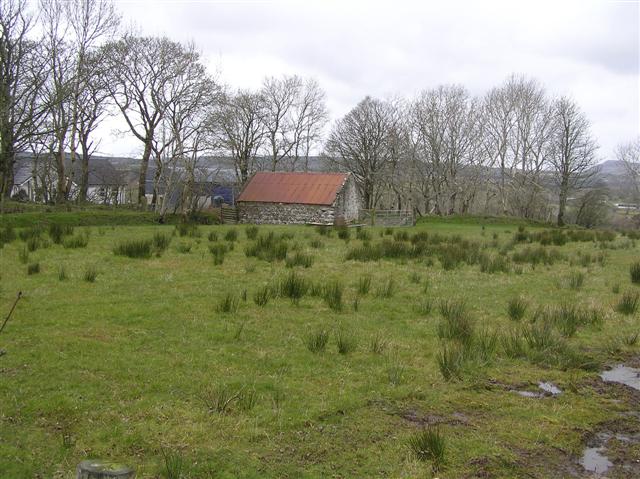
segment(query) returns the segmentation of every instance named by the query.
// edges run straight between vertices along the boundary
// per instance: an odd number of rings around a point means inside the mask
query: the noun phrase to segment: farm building
[[[238,211],[240,222],[246,223],[287,224],[337,224],[348,223],[358,219],[360,201],[355,183],[350,174],[341,173],[257,172],[247,183],[237,200]]]

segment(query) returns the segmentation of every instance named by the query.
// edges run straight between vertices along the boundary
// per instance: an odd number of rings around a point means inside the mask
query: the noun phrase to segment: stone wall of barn
[[[336,216],[339,223],[349,223],[358,220],[360,207],[360,203],[359,194],[353,177],[349,175],[344,185],[337,195],[334,205],[336,209]]]
[[[256,202],[238,202],[237,206],[238,210],[239,220],[242,223],[267,224],[325,224],[329,225],[334,224],[336,213],[336,209],[332,206],[307,205],[303,204],[264,203]]]

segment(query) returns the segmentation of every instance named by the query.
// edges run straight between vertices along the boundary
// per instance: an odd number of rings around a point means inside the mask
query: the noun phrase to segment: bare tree
[[[145,186],[149,160],[154,149],[154,142],[158,141],[159,127],[164,118],[168,107],[167,90],[183,65],[185,56],[191,55],[182,45],[167,38],[147,37],[138,37],[128,34],[120,40],[108,43],[104,48],[104,56],[108,59],[106,84],[117,107],[122,114],[131,132],[144,145],[139,172],[137,203],[142,206],[145,199]]]
[[[74,54],[72,47],[66,40],[68,28],[65,17],[65,4],[60,0],[40,0],[40,17],[44,32],[43,53],[48,61],[48,78],[44,86],[46,98],[44,102],[48,105],[47,120],[47,126],[53,134],[52,151],[55,161],[57,181],[56,190],[56,202],[63,202],[69,198],[74,180],[73,167],[70,172],[66,172],[66,149],[68,145],[68,134],[72,122],[71,109],[71,100],[75,81]]]
[[[220,147],[232,157],[237,180],[241,184],[245,184],[249,177],[255,170],[256,156],[264,143],[264,105],[260,94],[241,90],[235,93],[223,95],[219,107],[210,119],[210,128],[216,132],[216,137]]]
[[[560,227],[565,224],[565,217],[567,201],[572,191],[587,185],[597,171],[595,167],[597,145],[591,134],[588,120],[576,104],[570,99],[564,97],[555,101],[553,112],[553,121],[552,152],[550,156],[550,162],[558,188],[558,208],[557,223]]]
[[[27,10],[27,0],[0,0],[0,203],[11,195],[14,179],[14,167],[16,160],[16,155],[19,151],[27,149],[34,136],[45,113],[46,108],[37,101],[45,78],[45,66],[38,52],[38,44],[28,38],[33,25],[33,17]]]
[[[618,146],[615,153],[617,160],[622,162],[632,185],[635,203],[640,204],[640,136],[632,141]]]
[[[286,76],[281,78],[267,77],[263,82],[261,93],[264,105],[264,115],[263,119],[268,150],[271,162],[271,171],[276,171],[281,161],[290,156],[297,142],[296,137],[298,122],[294,112],[303,85],[301,79],[296,76]]]
[[[475,195],[477,184],[473,179],[483,162],[480,147],[481,130],[479,118],[480,108],[463,87],[457,86],[441,86],[435,89],[423,92],[412,107],[412,121],[413,135],[419,160],[423,163],[422,171],[428,176],[429,188],[425,190],[430,196],[436,214],[453,214],[459,206],[466,209]]]
[[[71,95],[71,128],[69,142],[70,158],[72,170],[76,160],[78,140],[82,151],[81,162],[81,175],[78,196],[78,201],[82,202],[86,200],[88,174],[91,151],[87,146],[94,142],[89,138],[103,117],[107,97],[104,93],[104,85],[98,73],[101,69],[94,52],[100,41],[113,35],[118,29],[120,18],[111,0],[69,0],[64,3],[66,17],[73,35],[73,45],[75,53],[75,73]]]
[[[346,115],[335,123],[326,144],[326,150],[329,162],[332,166],[341,170],[350,172],[353,176],[363,201],[365,208],[371,209],[376,207],[382,195],[385,182],[385,177],[393,160],[396,129],[400,120],[399,113],[392,103],[367,97]]]
[[[299,95],[294,107],[293,120],[295,125],[293,138],[294,144],[293,150],[291,156],[291,170],[295,171],[299,160],[302,159],[304,164],[303,170],[308,172],[310,152],[321,141],[322,131],[328,120],[328,114],[325,102],[325,93],[320,87],[317,81],[313,79],[308,79],[300,90]]]

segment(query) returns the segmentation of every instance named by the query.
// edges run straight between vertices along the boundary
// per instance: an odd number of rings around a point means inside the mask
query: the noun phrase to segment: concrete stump
[[[135,478],[135,471],[131,468],[125,465],[109,461],[93,460],[85,460],[80,463],[77,468],[77,479],[131,479]]]

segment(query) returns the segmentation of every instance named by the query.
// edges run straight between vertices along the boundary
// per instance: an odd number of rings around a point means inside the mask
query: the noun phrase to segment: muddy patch
[[[582,456],[578,462],[585,472],[597,477],[604,475],[611,478],[617,478],[640,477],[640,423],[636,417],[626,416],[626,417],[600,424],[596,430],[585,438],[586,447],[583,451]]]

